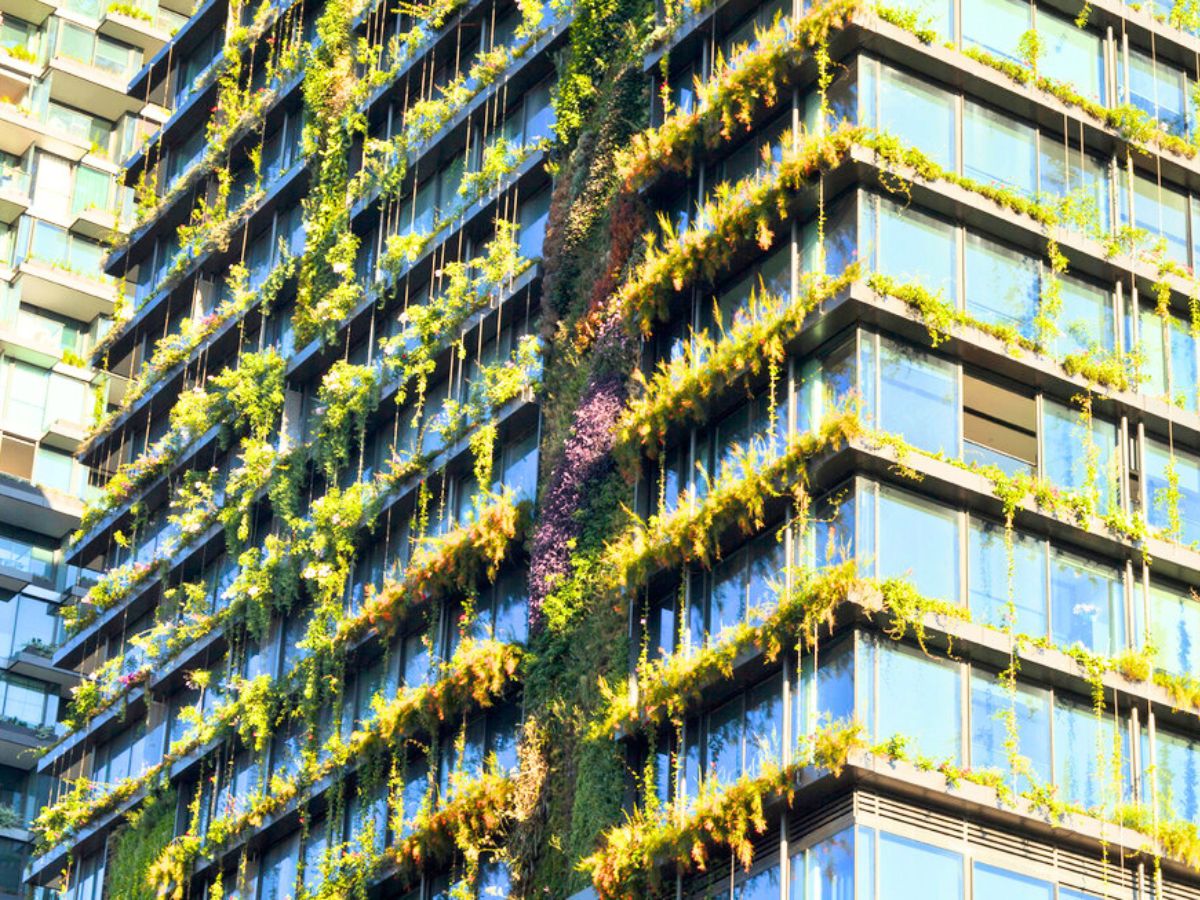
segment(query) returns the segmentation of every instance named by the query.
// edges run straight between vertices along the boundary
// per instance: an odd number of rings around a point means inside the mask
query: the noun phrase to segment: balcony
[[[18,265],[16,284],[29,296],[37,296],[39,305],[50,311],[89,322],[98,315],[111,315],[116,298],[116,288],[112,281],[98,275],[91,275],[37,258],[27,258]]]
[[[114,121],[126,112],[136,112],[141,106],[140,102],[125,95],[125,89],[129,74],[128,70],[115,70],[97,63],[91,63],[62,55],[56,55],[49,60],[50,97],[59,102]]]
[[[96,240],[103,240],[118,228],[119,223],[116,214],[109,210],[90,206],[82,209],[75,213],[75,217],[70,226],[70,230]]]
[[[40,125],[27,107],[9,102],[0,102],[0,150],[18,157],[24,156],[41,132]]]
[[[30,203],[30,173],[16,167],[0,166],[0,222],[11,223],[27,210]]]
[[[139,48],[149,57],[156,55],[187,18],[169,10],[117,0],[109,4],[99,24],[100,33]]]

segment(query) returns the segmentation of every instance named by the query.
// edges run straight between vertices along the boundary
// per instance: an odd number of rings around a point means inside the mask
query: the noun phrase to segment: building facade
[[[161,121],[156,110],[130,99],[126,83],[185,20],[189,10],[89,3],[62,5],[38,2],[0,5],[0,383],[0,648],[3,708],[0,712],[0,895],[24,897],[23,870],[32,850],[31,823],[52,792],[51,778],[37,772],[37,753],[61,734],[60,715],[78,676],[51,661],[63,635],[57,609],[82,597],[99,574],[68,562],[63,547],[102,481],[73,457],[98,413],[119,400],[125,381],[90,367],[91,350],[105,335],[118,300],[118,283],[102,273],[101,260],[115,234],[128,227],[132,211],[129,192],[119,184],[119,160]]]
[[[764,898],[1200,898],[1200,598],[1200,305],[1199,22],[1190,5],[941,0],[901,8],[850,0],[692,3],[442,0],[411,6],[344,0],[207,0],[132,75],[124,105],[156,126],[115,151],[136,211],[103,264],[123,289],[114,324],[86,349],[115,386],[75,459],[98,485],[61,564],[96,576],[65,603],[49,670],[82,672],[37,772],[53,793],[38,818],[26,886],[73,898],[625,897]]]

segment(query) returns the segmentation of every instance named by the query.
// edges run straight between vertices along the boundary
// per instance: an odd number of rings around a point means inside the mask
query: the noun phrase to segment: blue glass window
[[[878,520],[877,574],[881,578],[901,577],[911,581],[920,593],[928,597],[958,602],[959,595],[958,515],[956,511],[926,500],[915,494],[882,486],[879,491]],[[913,535],[921,535],[921,540],[914,540]]]
[[[904,282],[914,282],[952,302],[957,298],[957,243],[954,227],[943,220],[912,208],[905,208],[885,198],[879,198],[878,251],[877,267],[880,272]]]
[[[1054,884],[977,862],[973,866],[973,900],[1054,900]]]
[[[874,645],[878,668],[877,679],[879,695],[875,704],[876,718],[874,737],[881,742],[899,736],[912,739],[916,746],[908,749],[935,759],[959,760],[961,755],[962,733],[962,714],[961,709],[962,679],[958,664],[926,655],[919,650],[882,640]],[[938,893],[932,896],[949,896]]]
[[[968,232],[966,238],[966,303],[968,312],[983,322],[1012,328],[1019,334],[1031,340],[1035,335],[1035,317],[1038,311],[1040,292],[1039,264],[1037,259]]]
[[[967,177],[984,184],[1010,188],[1029,196],[1037,191],[1037,133],[1034,128],[1012,118],[1011,113],[996,111],[969,101],[964,106],[963,145],[964,162],[963,171]]]
[[[882,338],[880,346],[878,427],[883,431],[901,436],[919,449],[932,453],[943,452],[956,457],[959,452],[959,399],[957,367],[948,361]]]
[[[1115,318],[1111,291],[1094,285],[1089,282],[1069,276],[1059,276],[1061,306],[1054,352],[1061,358],[1073,354],[1091,351],[1112,352],[1115,346]]]
[[[1154,737],[1154,765],[1153,783],[1159,808],[1166,815],[1183,821],[1200,822],[1200,742],[1156,727]]]
[[[855,900],[855,871],[856,853],[869,856],[872,833],[862,830],[867,836],[866,841],[858,841],[862,846],[856,847],[854,827],[849,827],[791,856],[791,873],[790,900]]]
[[[1097,492],[1098,515],[1107,511],[1109,498],[1115,498],[1117,429],[1115,424],[1093,415],[1090,435],[1080,412],[1048,399],[1043,402],[1043,427],[1042,448],[1045,465],[1043,474],[1056,487],[1077,491],[1090,488]],[[1097,453],[1093,483],[1089,485],[1089,468],[1088,457],[1089,443],[1095,446]]]
[[[1173,590],[1151,583],[1149,590],[1149,626],[1151,641],[1157,652],[1156,662],[1163,670],[1176,674],[1190,674],[1200,669],[1200,612],[1200,601],[1189,592]]]
[[[1038,63],[1040,75],[1073,85],[1079,94],[1104,104],[1103,41],[1100,35],[1079,27],[1073,22],[1048,12],[1044,6],[1039,6],[1037,16],[1037,30],[1045,50]]]
[[[994,673],[973,673],[971,681],[971,768],[994,768],[1008,775],[1013,771],[1005,743],[1008,738],[1007,718],[1010,708],[1014,712],[1018,738],[1018,753],[1029,761],[1030,772],[1039,784],[1049,784],[1052,776],[1050,699],[1047,691],[1019,684],[1013,697]],[[1016,788],[1022,792],[1031,786],[1028,778],[1021,776]]]
[[[1147,438],[1145,445],[1145,472],[1148,522],[1155,528],[1166,529],[1170,527],[1171,477],[1172,454],[1169,445]],[[1177,483],[1176,509],[1182,534],[1177,537],[1187,544],[1200,539],[1200,459],[1176,447],[1173,457],[1174,472]]]
[[[1023,62],[1020,52],[1021,37],[1032,27],[1032,8],[1028,0],[962,0],[962,37],[964,46],[974,46],[992,55],[1015,62]]]
[[[1113,655],[1124,649],[1124,597],[1123,580],[1116,569],[1052,548],[1050,581],[1051,595],[1051,639],[1054,644],[1064,647],[1079,645],[1098,653]]]
[[[973,518],[970,523],[968,576],[970,609],[974,620],[1000,628],[1005,627],[1008,613],[1009,579],[1009,559],[1003,525]],[[1012,598],[1016,616],[1014,631],[1036,637],[1044,637],[1048,634],[1046,552],[1045,543],[1015,531],[1012,536]]]
[[[961,854],[881,831],[878,836],[879,900],[928,900],[935,897],[939,900],[962,900],[964,893],[963,859]]]

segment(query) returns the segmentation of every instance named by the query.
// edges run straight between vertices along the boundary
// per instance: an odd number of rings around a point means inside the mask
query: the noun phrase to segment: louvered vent
[[[845,794],[840,797],[811,809],[799,808],[794,809],[789,813],[788,832],[789,842],[799,840],[802,836],[817,830],[851,813],[854,808],[853,794]]]
[[[963,840],[966,834],[966,823],[962,818],[950,816],[925,808],[913,806],[886,796],[877,796],[877,813],[880,819],[935,833],[939,833],[957,840]]]

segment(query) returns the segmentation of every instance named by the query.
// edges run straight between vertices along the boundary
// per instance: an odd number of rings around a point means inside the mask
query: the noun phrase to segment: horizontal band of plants
[[[431,459],[422,455],[393,460],[392,470],[378,473],[370,483],[357,482],[344,490],[334,487],[311,505],[312,519],[290,521],[290,536],[269,535],[263,548],[246,548],[252,508],[280,473],[302,471],[310,458],[323,458],[331,480],[348,454],[329,449],[345,445],[350,431],[359,425],[378,397],[371,369],[339,363],[330,370],[318,396],[325,410],[314,442],[280,453],[269,441],[243,441],[243,465],[231,473],[222,504],[213,504],[215,469],[206,477],[188,472],[173,501],[179,508],[171,517],[181,536],[155,563],[138,563],[116,570],[94,587],[87,600],[67,610],[70,628],[78,628],[102,607],[111,608],[175,558],[178,551],[219,521],[225,528],[227,549],[238,554],[239,572],[231,588],[228,607],[206,614],[207,596],[204,584],[184,584],[171,588],[203,611],[184,626],[167,619],[132,641],[144,655],[141,664],[127,673],[125,655],[111,659],[75,689],[69,721],[77,728],[117,702],[151,673],[217,626],[245,614],[253,634],[261,637],[269,622],[272,596],[293,597],[295,588],[282,589],[279,578],[289,579],[296,560],[328,558],[328,550],[352,542],[356,531],[373,527],[384,499],[399,485],[424,473]],[[404,581],[368,600],[369,618],[344,621],[343,642],[449,584],[447,578],[458,577],[455,587],[467,592],[484,570],[496,575],[484,561],[451,573],[440,564],[448,557],[473,562],[461,549],[491,534],[495,543],[525,532],[529,509],[502,498],[480,511],[476,527],[431,540],[416,549]],[[438,325],[460,323],[480,301],[479,283],[502,277],[520,263],[510,243],[473,265],[450,264],[446,303],[414,308],[408,324],[419,331],[426,326],[430,341],[419,340],[405,358],[410,378],[423,378],[431,354],[418,352],[439,334]],[[444,438],[449,444],[470,434],[488,433],[487,417],[530,384],[528,360],[519,367],[493,363],[481,370],[485,404],[450,409]],[[350,563],[326,563],[304,566],[298,577],[319,591],[336,590]],[[398,365],[395,354],[383,354],[387,365]],[[478,451],[491,454],[491,444],[485,440]],[[271,395],[281,407],[282,394]]]
[[[845,602],[855,602],[868,613],[885,616],[885,633],[897,641],[912,633],[921,647],[926,647],[926,617],[935,616],[958,622],[973,622],[969,607],[921,595],[906,578],[879,579],[860,576],[856,560],[850,560],[820,571],[797,567],[786,572],[789,582],[780,592],[775,607],[751,614],[714,643],[639,662],[637,674],[638,696],[636,705],[619,688],[612,691],[605,731],[640,730],[648,734],[666,722],[679,722],[706,689],[732,676],[734,662],[748,651],[759,649],[770,662],[786,651],[810,649],[816,646],[820,627],[833,625],[835,610]],[[1058,649],[1078,663],[1093,694],[1104,694],[1103,677],[1112,672],[1139,686],[1154,684],[1167,689],[1176,708],[1200,717],[1200,682],[1188,675],[1174,676],[1154,669],[1155,650],[1151,648],[1110,656],[1075,647],[1057,647],[1042,636],[1034,637],[985,623],[976,623],[1012,638],[1017,659],[1027,648]]]
[[[668,232],[660,243],[651,244],[642,264],[621,289],[622,301],[633,324],[644,333],[669,315],[672,302],[687,285],[708,280],[724,270],[735,255],[750,245],[770,246],[775,230],[786,217],[789,198],[821,170],[832,168],[845,159],[853,145],[870,150],[888,169],[880,184],[889,191],[904,193],[907,189],[902,170],[927,183],[947,183],[968,190],[1028,218],[1041,230],[1047,244],[1048,274],[1040,300],[1035,339],[1024,337],[1011,327],[985,323],[960,310],[939,295],[876,273],[869,276],[873,289],[899,298],[921,312],[936,344],[958,324],[978,328],[1002,340],[1011,352],[1027,350],[1044,354],[1059,330],[1057,320],[1061,305],[1059,276],[1066,272],[1067,261],[1059,251],[1054,229],[1072,224],[1070,196],[1058,204],[1035,202],[1012,190],[985,185],[947,171],[921,153],[889,135],[863,127],[843,125],[826,135],[801,134],[794,145],[785,136],[780,163],[764,172],[719,188],[716,197],[702,205],[696,217],[698,223],[678,234]],[[1091,350],[1068,355],[1059,362],[1068,375],[1078,375],[1096,387],[1134,391],[1144,378],[1140,370],[1143,360],[1137,352],[1123,354]],[[1112,255],[1152,243],[1141,252],[1140,261],[1152,266],[1160,279],[1154,285],[1157,314],[1168,317],[1173,278],[1184,281],[1193,295],[1200,295],[1200,283],[1166,258],[1161,242],[1151,243],[1146,232],[1127,228],[1105,248]]]
[[[746,535],[761,529],[767,501],[804,493],[806,460],[856,439],[894,454],[897,470],[906,477],[921,478],[906,461],[912,456],[938,460],[988,478],[1010,524],[1019,506],[1028,503],[1061,522],[1084,529],[1107,528],[1110,535],[1141,549],[1144,561],[1148,559],[1143,540],[1153,533],[1142,512],[1130,515],[1114,505],[1106,510],[1099,509],[1098,474],[1090,465],[1084,485],[1075,490],[1065,490],[1026,473],[1008,475],[995,466],[981,466],[941,454],[931,454],[914,447],[899,436],[870,429],[853,407],[835,413],[822,423],[820,431],[789,436],[787,444],[775,454],[754,447],[737,449],[721,478],[708,485],[702,499],[684,493],[674,511],[641,519],[634,516],[625,533],[612,542],[609,556],[615,572],[623,573],[626,586],[641,585],[654,569],[674,567],[689,563],[710,564],[717,552],[721,533],[733,526]],[[1113,670],[1136,682],[1151,682],[1166,689],[1176,704],[1191,711],[1200,711],[1200,681],[1187,675],[1173,675],[1153,669],[1155,650],[1150,647],[1111,658],[1065,647],[1096,679]],[[907,622],[914,610],[937,611],[959,618],[970,617],[966,609],[930,597],[919,603],[896,584],[885,584],[884,599],[896,610],[906,611]],[[1167,497],[1168,521],[1178,521],[1178,491]],[[1170,526],[1159,530],[1155,536],[1168,541],[1179,539]],[[1045,639],[1017,635],[1022,644],[1048,646]],[[659,684],[667,675],[657,671],[647,680]],[[1090,418],[1090,401],[1081,410],[1082,423]],[[829,594],[818,584],[811,590],[827,600]],[[703,652],[693,662],[708,665]],[[750,630],[743,637],[754,639]]]
[[[217,178],[214,198],[200,197],[186,224],[179,228],[180,250],[173,264],[150,295],[168,286],[179,277],[192,261],[212,249],[225,246],[238,223],[249,216],[262,198],[262,140],[248,153],[254,171],[254,187],[235,211],[227,208],[233,182],[227,156],[231,145],[264,121],[264,113],[274,104],[283,85],[298,73],[307,53],[291,18],[296,9],[294,5],[277,11],[270,2],[264,2],[251,25],[233,29],[227,37],[221,58],[205,81],[219,74],[218,95],[206,131],[206,153],[175,180],[170,190],[160,198],[153,189],[152,180],[144,169],[136,191],[139,224],[157,218],[197,181],[202,174],[210,172]],[[268,75],[264,87],[253,88],[249,77],[244,89],[241,84],[247,48],[254,48],[272,26],[277,32],[268,37]],[[115,325],[96,348],[99,355],[121,334],[120,325],[136,311],[125,300],[114,313]],[[414,38],[414,48],[432,40],[426,26],[419,24],[408,33]],[[432,9],[428,15],[439,20],[464,0],[455,0],[442,10]],[[279,24],[292,25],[280,36]]]
[[[300,771],[288,779],[272,778],[242,812],[216,818],[208,825],[203,836],[190,831],[172,840],[151,866],[151,879],[156,890],[165,891],[201,857],[216,855],[249,830],[282,811],[325,778],[344,773],[360,761],[391,746],[401,746],[413,737],[436,735],[441,724],[477,709],[487,709],[516,681],[522,655],[521,647],[488,640],[476,642],[466,637],[451,659],[439,672],[439,679],[431,683],[402,689],[393,698],[377,694],[371,699],[373,717],[344,740],[336,729],[321,748],[311,747],[303,753]]]
[[[399,623],[399,613],[416,614],[416,600],[426,604],[444,595],[438,591],[471,590],[479,573],[492,577],[522,535],[521,528],[528,520],[511,498],[501,497],[494,502],[495,509],[483,508],[476,519],[415,549],[411,566],[415,586],[389,585],[355,615],[341,621],[340,626],[319,648],[306,638],[305,645],[312,655],[330,651],[335,645],[343,648],[381,622]],[[154,783],[167,766],[236,727],[250,745],[264,746],[271,733],[260,715],[246,716],[252,710],[263,705],[264,696],[276,689],[269,675],[254,679],[232,679],[228,689],[235,697],[199,722],[190,732],[170,747],[162,761],[137,778],[126,779],[109,791],[97,796],[88,778],[78,779],[73,790],[42,811],[33,827],[42,848],[54,847],[98,818],[112,811],[149,784]]]
[[[383,344],[377,372],[365,377],[376,383],[390,377],[398,381],[397,399],[402,400],[410,383],[431,373],[434,358],[470,317],[492,303],[531,263],[519,255],[514,225],[497,219],[495,236],[480,256],[442,266],[442,288],[437,302],[411,307],[404,313],[406,325],[402,332]],[[237,409],[259,410],[263,402],[247,392],[252,389],[245,379],[264,380],[264,374],[254,363],[262,354],[243,355],[238,366],[250,370],[241,376],[232,368],[208,379],[206,387],[181,394],[171,412],[171,428],[140,457],[122,466],[107,482],[100,496],[87,507],[72,541],[76,544],[97,522],[171,465],[194,441],[214,425],[233,418]],[[269,384],[279,381],[278,406],[270,405],[259,419],[270,419],[269,432],[282,409],[282,363],[272,363]],[[335,377],[321,403],[334,408]],[[260,292],[264,298],[272,296],[265,285]],[[261,352],[278,358],[273,349]]]
[[[860,17],[875,15],[910,32],[926,43],[936,43],[936,35],[920,27],[917,13],[870,0],[826,0],[798,18],[785,17],[756,33],[755,44],[728,62],[719,61],[712,77],[696,85],[696,101],[689,110],[672,109],[661,124],[635,135],[619,160],[619,170],[630,188],[638,188],[671,171],[691,171],[702,151],[715,149],[732,137],[736,129],[748,130],[756,118],[778,102],[781,89],[790,84],[802,63],[816,56],[819,67],[826,67],[828,36]],[[1129,103],[1108,107],[1080,95],[1072,85],[1037,75],[1031,67],[993,55],[979,48],[968,48],[960,53],[1004,74],[1023,87],[1033,87],[1088,116],[1097,126],[1113,131],[1136,151],[1148,153],[1152,147],[1192,160],[1199,149],[1193,141],[1163,131],[1146,112]]]
[[[600,849],[582,862],[601,898],[633,900],[672,895],[675,874],[705,870],[714,850],[726,849],[745,870],[754,860],[754,838],[767,830],[766,805],[775,801],[791,802],[805,769],[825,770],[837,778],[858,754],[892,762],[910,761],[918,770],[942,773],[949,787],[968,782],[996,791],[998,803],[1010,807],[1023,800],[1058,824],[1075,815],[1137,830],[1145,839],[1140,849],[1157,860],[1161,855],[1200,870],[1200,830],[1192,823],[1168,817],[1143,804],[1118,804],[1110,811],[1091,810],[1058,801],[1040,785],[1018,793],[1006,784],[1007,776],[995,769],[969,770],[953,762],[908,755],[903,735],[873,746],[865,738],[862,724],[855,721],[838,721],[821,725],[811,734],[803,737],[790,764],[767,762],[758,776],[744,775],[729,785],[704,789],[687,812],[638,807],[628,822],[607,831]]]
[[[240,319],[253,309],[258,309],[265,318],[286,282],[295,275],[295,259],[289,256],[279,262],[260,286],[253,289],[248,288],[248,270],[240,262],[230,268],[230,296],[212,312],[202,317],[181,320],[179,331],[157,341],[151,354],[127,386],[119,404],[110,409],[94,422],[78,452],[85,453],[103,436],[109,433],[137,402],[147,395],[150,389],[178,366],[192,361],[197,348],[229,323]],[[111,483],[111,478],[105,486],[106,494]]]

